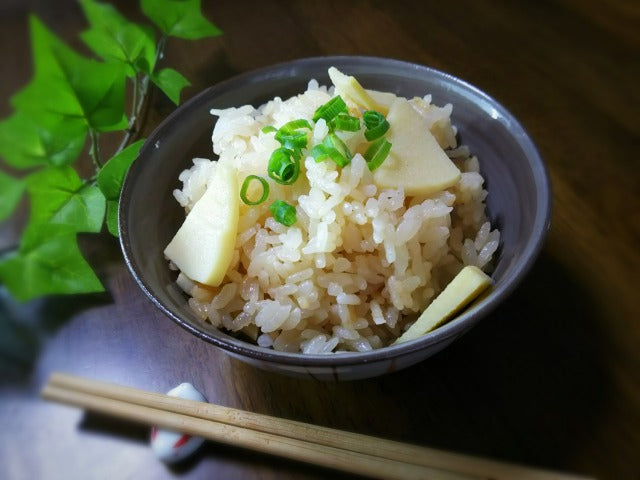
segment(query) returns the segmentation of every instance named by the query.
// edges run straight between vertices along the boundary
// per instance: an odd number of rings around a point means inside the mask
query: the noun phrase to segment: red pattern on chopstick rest
[[[184,445],[185,444],[190,440],[191,436],[189,435],[183,434],[175,443],[173,446],[174,449],[176,449]]]
[[[151,430],[151,439],[154,441],[157,435],[158,431],[157,427],[153,426]]]

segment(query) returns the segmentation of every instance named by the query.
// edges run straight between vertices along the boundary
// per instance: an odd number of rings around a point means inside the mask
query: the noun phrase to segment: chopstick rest
[[[197,451],[204,442],[204,438],[170,430],[160,428],[153,426],[151,430],[151,447],[157,458],[166,463],[170,464],[179,462],[185,459]],[[208,402],[204,395],[189,383],[182,383],[169,391],[167,395],[173,397],[202,402]]]

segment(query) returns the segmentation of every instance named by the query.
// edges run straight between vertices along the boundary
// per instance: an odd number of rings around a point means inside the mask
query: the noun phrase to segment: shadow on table
[[[111,296],[107,293],[90,294],[79,296],[52,296],[24,303],[20,303],[13,299],[4,288],[0,288],[0,380],[0,384],[21,383],[27,379],[44,342],[69,321],[73,316],[86,309],[111,303]]]
[[[573,455],[589,438],[609,404],[612,386],[602,362],[603,340],[596,321],[598,314],[584,289],[566,274],[554,259],[543,255],[520,287],[504,305],[470,332],[442,352],[416,366],[381,378],[343,383],[324,383],[286,377],[256,369],[234,360],[228,373],[242,386],[238,408],[438,448],[554,469],[565,469]],[[186,474],[204,460],[229,471],[231,476],[249,465],[269,478],[284,470],[302,478],[325,478],[329,471],[312,469],[302,464],[208,442],[195,458],[171,468],[175,474]],[[82,429],[118,436],[138,442],[148,442],[148,429],[89,414],[83,422]]]
[[[110,304],[114,300],[108,291],[99,293],[70,295],[50,295],[22,303],[14,299],[4,287],[0,286],[0,385],[12,383],[17,384],[23,383],[28,377],[36,360],[44,342],[76,315],[88,309]],[[122,267],[122,258],[118,243],[110,234],[104,232],[99,235],[79,235],[78,241],[86,259],[103,281],[109,277],[109,273]]]
[[[611,383],[603,364],[603,338],[597,324],[597,313],[589,295],[576,279],[570,278],[556,260],[543,253],[529,275],[508,301],[471,331],[442,352],[414,367],[377,379],[343,383],[312,383],[258,371],[239,362],[234,362],[235,376],[271,401],[263,413],[444,449],[551,468],[562,468],[596,427],[609,402]],[[246,409],[253,409],[248,398]]]

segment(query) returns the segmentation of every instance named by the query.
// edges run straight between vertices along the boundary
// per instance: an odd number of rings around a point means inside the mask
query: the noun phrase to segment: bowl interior
[[[196,335],[232,352],[257,357],[309,363],[350,362],[370,359],[380,355],[399,355],[460,334],[495,307],[517,284],[535,259],[549,225],[550,191],[544,166],[531,140],[509,112],[487,95],[459,79],[429,68],[393,60],[368,57],[320,57],[278,65],[239,76],[209,88],[183,105],[164,121],[148,139],[127,175],[121,198],[119,216],[122,248],[129,268],[143,290],[169,316]],[[501,231],[501,245],[494,273],[495,289],[483,302],[420,340],[368,353],[336,356],[305,356],[276,352],[248,344],[200,321],[188,308],[185,296],[175,283],[176,273],[169,270],[163,251],[183,220],[185,215],[171,193],[182,184],[177,180],[181,171],[190,166],[194,157],[214,158],[210,138],[215,118],[208,113],[211,108],[223,108],[248,104],[257,106],[277,96],[284,98],[303,92],[312,77],[322,84],[330,84],[326,69],[331,66],[356,76],[366,88],[390,91],[406,97],[431,95],[436,105],[453,104],[452,122],[457,126],[460,139],[478,157],[489,194],[487,202],[490,219]]]

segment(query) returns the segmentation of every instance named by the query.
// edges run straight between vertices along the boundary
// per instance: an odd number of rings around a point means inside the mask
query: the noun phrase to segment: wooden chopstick
[[[326,467],[376,478],[476,479],[480,478],[546,480],[577,480],[585,477],[515,465],[408,444],[239,410],[208,403],[192,401],[61,373],[53,373],[42,391],[44,398],[141,423],[166,428],[228,444]]]
[[[126,402],[79,391],[65,389],[52,385],[47,385],[42,391],[43,398],[84,408],[93,411],[144,424],[153,425],[205,438],[229,445],[246,448],[257,451],[311,464],[380,479],[398,479],[470,480],[478,478],[446,472],[431,468],[335,448],[280,436],[231,425]]]

